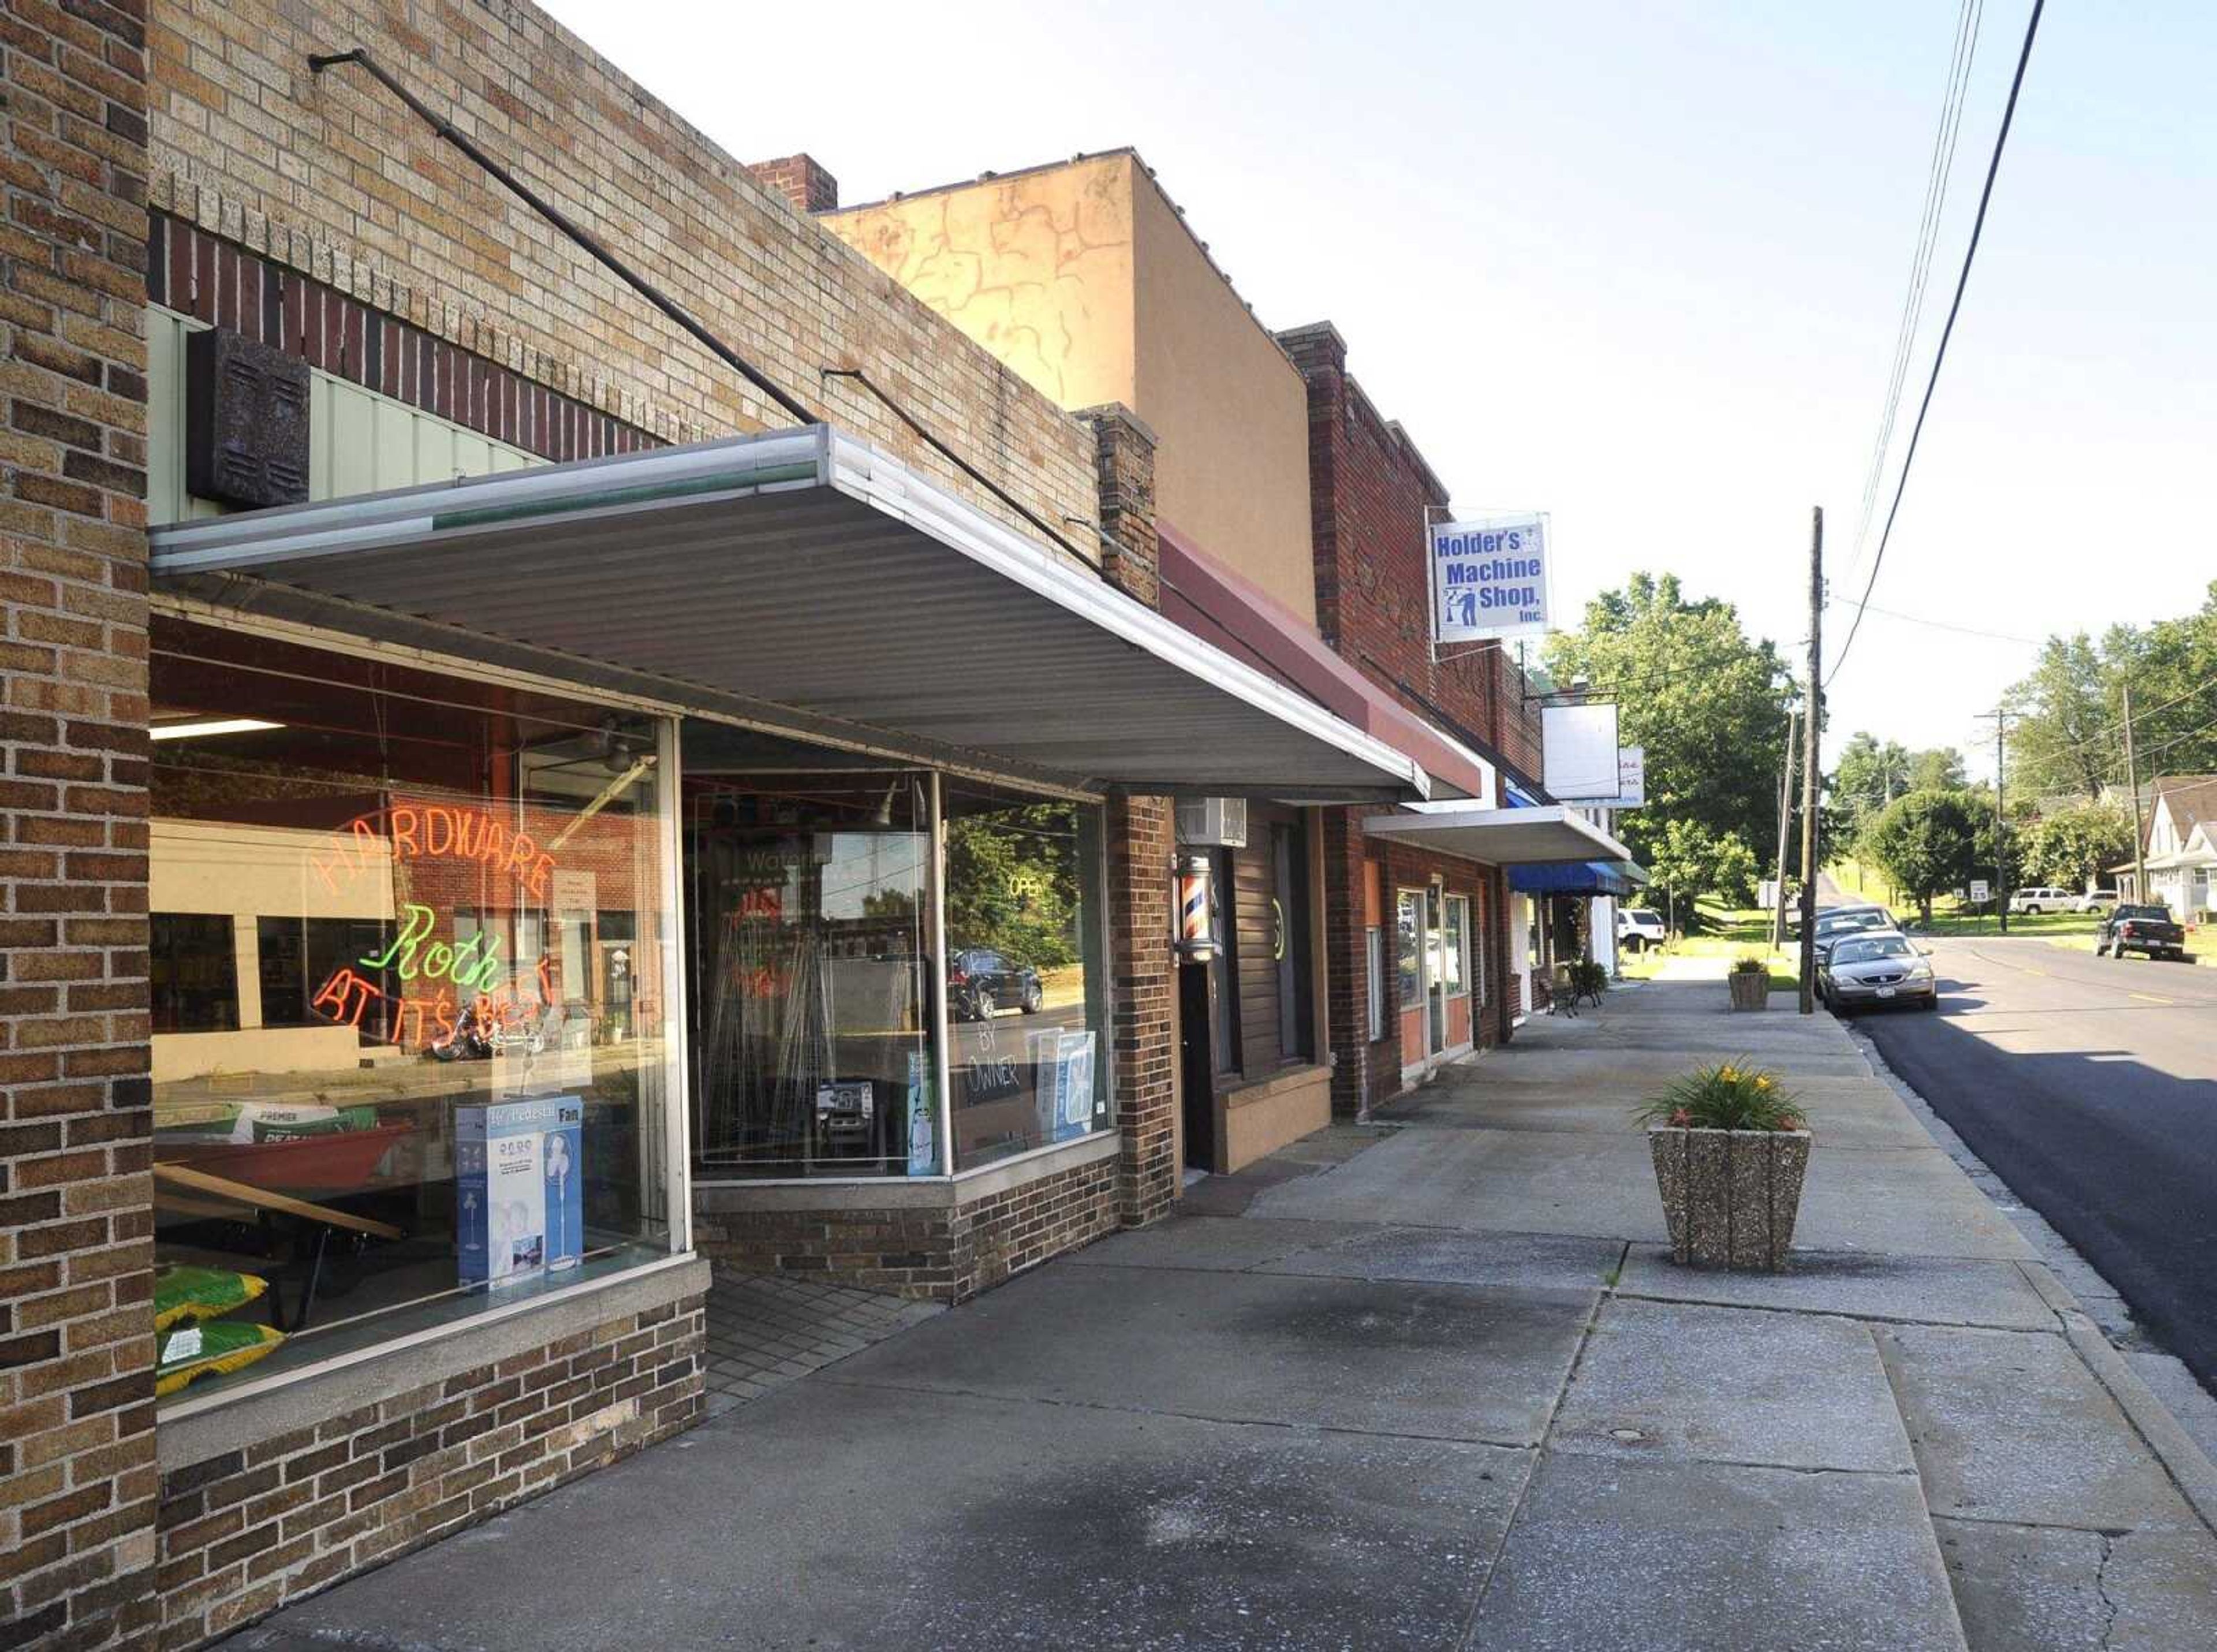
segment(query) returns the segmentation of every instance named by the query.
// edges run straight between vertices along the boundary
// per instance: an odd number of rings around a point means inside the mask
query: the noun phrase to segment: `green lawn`
[[[1706,932],[1677,937],[1663,947],[1620,956],[1620,968],[1627,979],[1652,980],[1663,971],[1666,961],[1675,959],[1714,959],[1726,962],[1752,952],[1768,958],[1772,991],[1798,990],[1798,952],[1790,938],[1784,951],[1772,952],[1769,946],[1770,915],[1759,908],[1725,909],[1703,903],[1700,908]]]
[[[2045,937],[2085,937],[2089,948],[2102,919],[2097,913],[2010,914],[2008,922],[2009,934]],[[1942,936],[1996,935],[2000,932],[1998,920],[1993,913],[1967,914],[1953,910],[1953,902],[1936,902],[1934,917],[1929,930],[1920,928],[1918,932]],[[1913,907],[1896,913],[1905,922],[1911,921],[1915,916]]]

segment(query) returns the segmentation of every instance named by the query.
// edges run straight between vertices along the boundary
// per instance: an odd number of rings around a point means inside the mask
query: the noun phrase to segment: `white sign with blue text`
[[[1544,512],[1431,525],[1430,529],[1434,640],[1440,645],[1544,633],[1548,628],[1549,590],[1548,518]]]

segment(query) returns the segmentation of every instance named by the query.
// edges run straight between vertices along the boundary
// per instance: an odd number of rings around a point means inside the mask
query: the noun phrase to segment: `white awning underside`
[[[485,638],[488,661],[658,697],[782,733],[1102,790],[1251,793],[1310,801],[1421,799],[1429,783],[1416,762],[851,438],[818,426],[164,527],[152,533],[156,586],[225,606],[439,651],[461,638]]]
[[[1366,836],[1389,838],[1420,847],[1500,866],[1601,861],[1630,861],[1629,852],[1621,844],[1564,805],[1490,810],[1431,811],[1369,818],[1363,822]]]

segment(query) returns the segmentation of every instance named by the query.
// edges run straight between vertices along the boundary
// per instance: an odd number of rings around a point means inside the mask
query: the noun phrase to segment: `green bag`
[[[159,1271],[155,1280],[154,1296],[157,1329],[165,1331],[179,1322],[203,1321],[220,1316],[256,1300],[266,1291],[266,1281],[256,1276],[198,1266],[174,1266]]]
[[[372,1129],[378,1126],[378,1115],[374,1106],[352,1106],[340,1110],[330,1117],[305,1119],[254,1120],[251,1124],[252,1139],[256,1143],[281,1142]]]
[[[285,1340],[284,1334],[266,1325],[219,1321],[184,1327],[159,1333],[156,1392],[158,1396],[171,1395],[199,1377],[213,1372],[233,1372],[265,1357]]]

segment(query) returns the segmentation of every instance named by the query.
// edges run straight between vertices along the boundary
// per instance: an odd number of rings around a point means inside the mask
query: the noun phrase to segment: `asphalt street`
[[[2208,1386],[2217,1389],[2217,972],[2183,964],[2099,958],[2033,938],[1930,939],[1942,995],[1938,1012],[1880,1012],[1857,1018],[1889,1063],[1999,1176],[2107,1278],[2137,1315]]]

